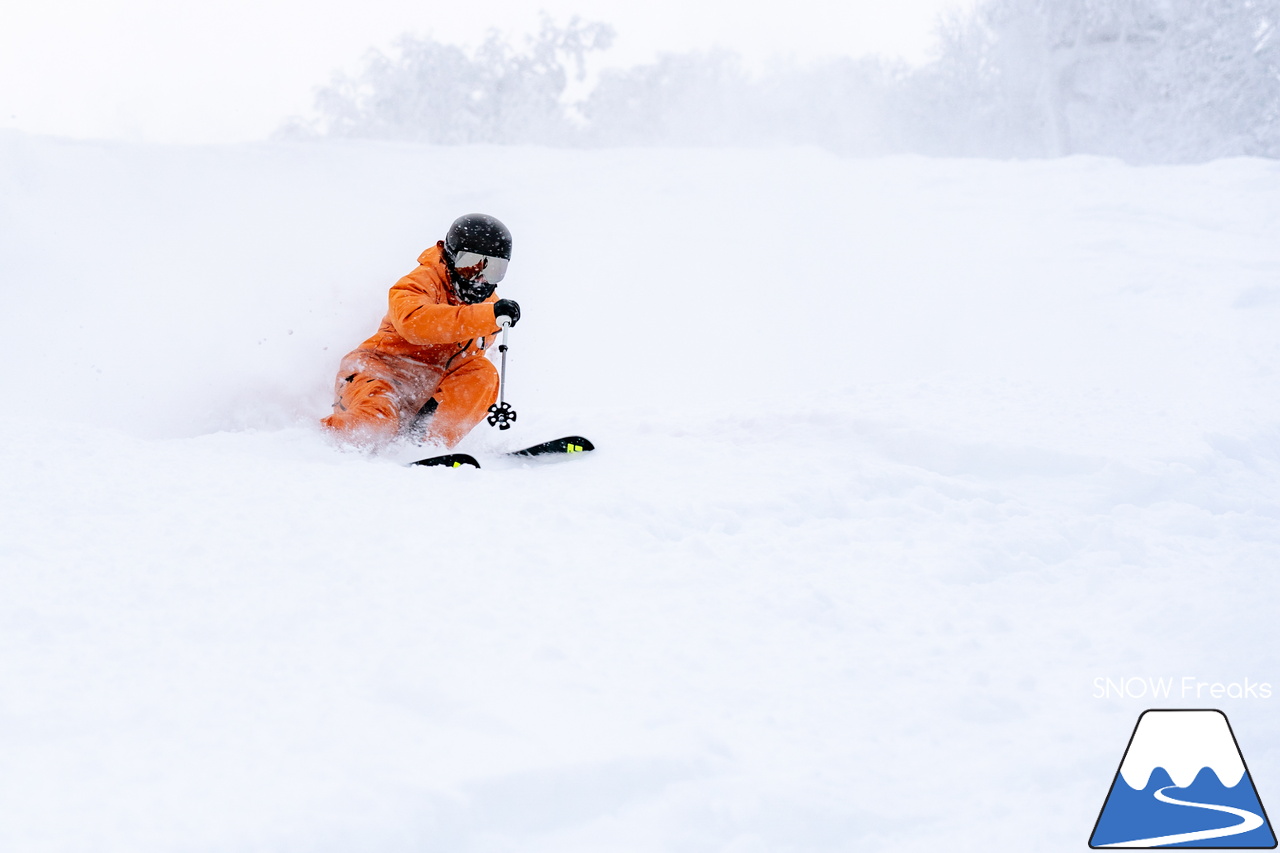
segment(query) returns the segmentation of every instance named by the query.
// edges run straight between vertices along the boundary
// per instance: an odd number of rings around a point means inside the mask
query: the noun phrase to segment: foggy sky
[[[217,4],[187,0],[48,0],[42,3],[9,4],[0,27],[0,127],[57,135],[170,142],[224,142],[265,138],[289,116],[303,114],[311,107],[313,91],[338,70],[353,70],[370,47],[387,47],[400,33],[424,34],[459,44],[475,44],[490,28],[521,34],[537,26],[539,6],[563,21],[573,14],[614,25],[619,38],[604,62],[621,66],[645,61],[661,50],[683,51],[716,46],[732,49],[754,60],[782,53],[802,57],[876,54],[924,60],[938,13],[946,8],[971,6],[973,0],[790,0],[786,3],[751,6],[729,0],[651,0],[643,5],[612,0],[544,0],[538,5],[509,0],[472,0],[448,3],[401,0],[366,0],[360,4],[293,0],[226,0]]]

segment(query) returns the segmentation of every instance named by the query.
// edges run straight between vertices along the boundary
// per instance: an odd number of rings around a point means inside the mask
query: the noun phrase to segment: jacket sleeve
[[[388,317],[397,332],[410,344],[427,345],[459,342],[496,333],[498,329],[494,316],[492,302],[457,306],[440,303],[415,280],[412,274],[401,279],[390,291]]]

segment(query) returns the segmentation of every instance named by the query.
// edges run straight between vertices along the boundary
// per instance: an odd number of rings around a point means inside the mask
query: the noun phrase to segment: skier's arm
[[[438,303],[415,287],[401,283],[390,290],[388,316],[396,330],[406,341],[416,345],[426,345],[456,342],[493,334],[498,331],[492,302],[456,306]]]

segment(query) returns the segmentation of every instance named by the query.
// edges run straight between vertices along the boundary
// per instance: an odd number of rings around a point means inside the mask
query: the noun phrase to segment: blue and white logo
[[[1090,839],[1090,848],[1275,848],[1278,844],[1225,714],[1216,710],[1147,710],[1140,716]]]

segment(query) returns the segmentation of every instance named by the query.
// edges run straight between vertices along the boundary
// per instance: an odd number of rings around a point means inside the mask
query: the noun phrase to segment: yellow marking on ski
[[[456,468],[457,467],[461,467],[462,463],[458,461],[455,461],[452,467]]]
[[[571,453],[576,452],[582,452],[583,448],[579,445],[569,444],[567,450],[567,452]]]

